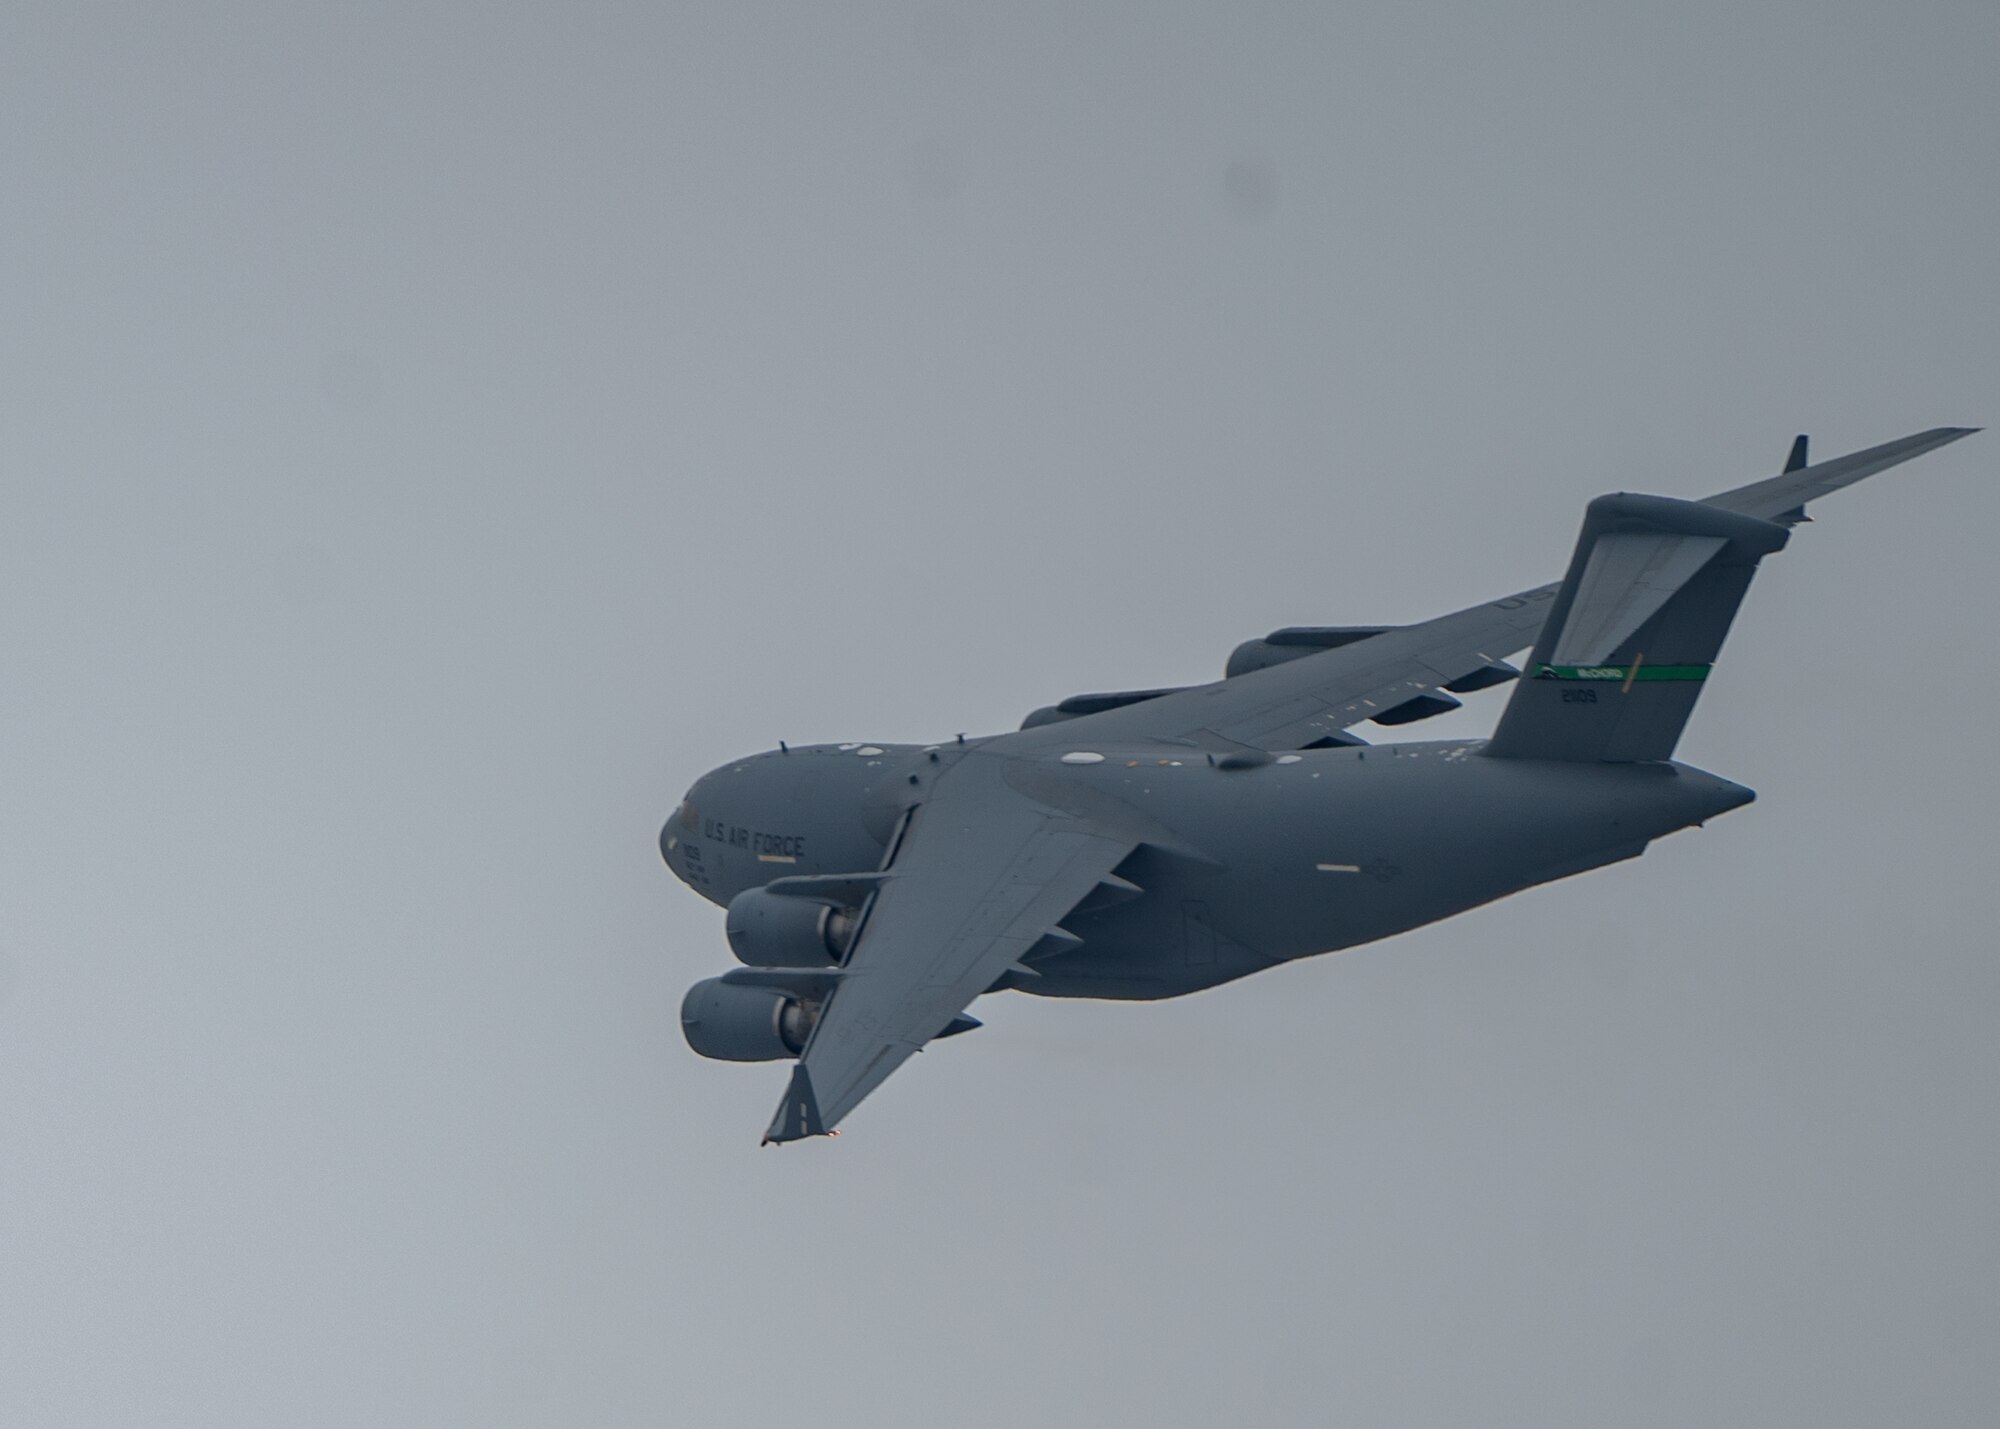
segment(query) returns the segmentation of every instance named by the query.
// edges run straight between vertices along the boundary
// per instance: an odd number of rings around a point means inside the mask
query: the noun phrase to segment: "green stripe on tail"
[[[1617,682],[1688,681],[1704,681],[1712,667],[1708,664],[1648,665],[1642,663],[1638,665],[1565,666],[1544,664],[1536,666],[1533,679],[1547,679]]]

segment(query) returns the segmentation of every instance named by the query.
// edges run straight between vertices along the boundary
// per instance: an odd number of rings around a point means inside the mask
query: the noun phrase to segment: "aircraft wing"
[[[1534,642],[1559,586],[1553,583],[1204,686],[1178,690],[944,752],[902,831],[891,861],[865,910],[846,963],[826,976],[832,987],[765,1140],[782,1142],[827,1133],[909,1056],[943,1033],[976,997],[992,988],[1043,940],[1070,941],[1060,921],[1104,885],[1127,896],[1137,891],[1114,872],[1141,842],[1172,842],[1171,832],[1139,824],[1137,811],[1117,803],[1084,804],[1076,783],[1046,777],[1047,760],[1016,756],[1165,740],[1205,746],[1222,760],[1268,758],[1257,751],[1300,747],[1470,676]],[[1765,520],[1802,521],[1803,503],[1963,436],[1969,429],[1941,428],[1719,494],[1707,504]],[[1630,584],[1638,593],[1671,586],[1672,568],[1653,572],[1634,552]]]
[[[923,801],[912,810],[886,874],[865,912],[848,956],[764,1140],[777,1143],[827,1133],[904,1061],[934,1038],[1046,937],[1073,942],[1057,923],[1103,883],[1128,890],[1112,873],[1141,839],[1112,820],[1092,819],[1040,801],[1022,789],[1006,758],[970,748],[948,753]]]
[[[1551,583],[1415,625],[1391,629],[1355,643],[1147,701],[1005,737],[1008,742],[1087,748],[1124,739],[1183,739],[1221,751],[1237,744],[1271,751],[1303,747],[1476,672],[1533,643],[1560,584]]]
[[[1132,739],[1181,739],[1224,752],[1233,744],[1269,750],[1303,747],[1470,675],[1533,643],[1560,583],[1550,583],[1437,618],[1220,681],[1003,737],[1011,747],[1063,745],[1081,747]],[[1803,504],[1969,434],[1975,429],[1937,428],[1718,494],[1704,504],[1766,520],[1803,521]]]

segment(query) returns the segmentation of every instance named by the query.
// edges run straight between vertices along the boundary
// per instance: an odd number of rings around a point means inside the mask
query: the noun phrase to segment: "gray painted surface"
[[[1246,661],[1240,645],[1221,680],[1206,686],[1067,700],[1029,715],[1020,732],[908,749],[852,744],[754,756],[701,778],[659,835],[663,859],[699,893],[728,907],[731,951],[760,970],[699,982],[683,1001],[682,1027],[692,1049],[720,1060],[799,1059],[766,1142],[829,1134],[862,1099],[987,991],[1147,1000],[1184,995],[1296,959],[1392,936],[1536,885],[1639,855],[1651,841],[1750,802],[1752,792],[1671,759],[1761,558],[1783,549],[1807,502],[1971,434],[1971,429],[1936,428],[1698,502],[1621,493],[1591,501],[1564,580],[1406,628],[1311,638],[1275,631],[1261,648],[1300,647],[1298,658]],[[1393,727],[1459,707],[1434,691],[1494,671],[1538,623],[1528,673],[1488,744],[1325,749],[1361,716]]]
[[[1776,470],[1794,432],[1831,454],[1939,420],[1991,424],[2000,383],[2000,189],[1984,181],[2000,129],[2000,16],[1990,4],[1183,6],[292,7],[22,3],[0,7],[0,407],[6,432],[0,587],[0,1423],[69,1426],[730,1426],[803,1409],[824,1425],[1273,1424],[1985,1425],[2000,1394],[1992,946],[1993,534],[2000,522],[1988,435],[1845,494],[1764,569],[1678,756],[1756,785],[1760,803],[1620,864],[1366,947],[1145,1006],[1005,996],[882,1088],[838,1143],[757,1150],[783,1071],[703,1062],[674,1026],[686,984],[727,963],[722,914],[663,875],[653,836],[691,774],[784,738],[928,742],[1079,693],[1209,681],[1235,645],[1284,625],[1403,624],[1561,571],[1585,501],[1613,489],[1699,494]],[[1494,689],[1411,734],[1484,738],[1509,694]]]

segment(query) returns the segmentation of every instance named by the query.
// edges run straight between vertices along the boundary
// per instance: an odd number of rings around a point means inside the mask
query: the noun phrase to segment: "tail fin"
[[[1592,762],[1637,762],[1669,759],[1760,559],[1784,546],[1789,533],[1783,525],[1699,503],[1660,497],[1620,494],[1598,498],[1588,507],[1576,550],[1533,653],[1486,752],[1489,756]]]

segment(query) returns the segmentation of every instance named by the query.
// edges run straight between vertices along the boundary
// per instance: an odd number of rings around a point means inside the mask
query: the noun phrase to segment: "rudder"
[[[1697,503],[1655,496],[1616,494],[1590,502],[1569,568],[1524,673],[1485,752],[1493,757],[1598,762],[1638,762],[1669,759],[1761,558],[1783,547],[1789,532],[1779,524]]]

